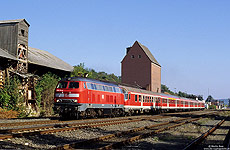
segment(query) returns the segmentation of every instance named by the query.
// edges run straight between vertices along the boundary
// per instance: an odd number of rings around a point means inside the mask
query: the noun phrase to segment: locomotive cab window
[[[69,88],[70,88],[74,89],[79,88],[79,82],[70,82],[69,84]]]
[[[127,100],[128,100],[128,94],[126,92],[124,95],[124,99]]]
[[[66,88],[68,83],[69,82],[59,82],[57,86],[57,88]]]

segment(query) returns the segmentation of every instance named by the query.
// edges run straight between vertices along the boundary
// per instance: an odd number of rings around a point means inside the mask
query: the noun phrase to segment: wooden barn
[[[24,19],[17,19],[19,20],[14,20],[0,21],[0,88],[2,88],[7,78],[9,78],[13,75],[17,75],[23,82],[23,89],[25,97],[25,101],[26,105],[33,104],[35,99],[34,88],[34,81],[37,77],[49,72],[53,73],[61,77],[68,75],[72,72],[73,68],[72,66],[60,59],[46,51],[34,48],[28,47],[28,41],[29,23]]]

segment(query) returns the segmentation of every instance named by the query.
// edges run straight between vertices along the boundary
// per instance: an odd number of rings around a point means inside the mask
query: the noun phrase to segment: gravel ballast
[[[58,145],[67,144],[73,142],[81,141],[86,139],[90,139],[106,135],[129,130],[135,128],[156,124],[173,120],[179,119],[179,117],[174,117],[172,118],[167,118],[150,120],[146,120],[139,122],[132,122],[123,124],[93,128],[82,129],[73,131],[53,133],[54,134],[40,135],[32,136],[20,138],[9,139],[0,141],[0,149],[48,149],[53,148]],[[200,120],[171,129],[144,139],[139,140],[133,143],[122,148],[123,149],[176,149],[182,149],[190,142],[208,130],[212,126],[218,123],[221,119],[217,117],[212,117],[210,118],[204,118]],[[230,126],[230,122],[226,121],[223,125],[223,128],[215,131],[213,136],[209,136],[203,144],[201,148],[207,147],[210,143],[210,140],[212,145],[215,140],[219,145],[224,140],[225,136],[228,132]],[[230,112],[226,111],[222,112],[221,116],[227,116]],[[20,119],[15,119],[14,122],[17,123],[16,120],[21,121]],[[110,118],[104,119],[106,120]],[[84,122],[84,120],[81,121]]]

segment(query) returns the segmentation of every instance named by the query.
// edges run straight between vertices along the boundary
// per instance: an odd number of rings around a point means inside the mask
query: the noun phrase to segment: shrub
[[[47,116],[52,114],[53,101],[54,97],[54,91],[57,84],[60,79],[59,77],[51,73],[45,73],[40,79],[40,80],[35,87],[36,97],[36,102],[41,111],[41,115]]]
[[[21,88],[20,90],[21,84],[21,83],[19,79],[15,76],[14,76],[6,82],[3,88],[1,89],[0,90],[0,107],[4,109],[4,110],[8,110],[17,111],[19,117],[26,116],[26,114],[24,106],[24,98],[22,93],[21,95]]]
[[[216,109],[216,105],[211,105],[210,104],[209,109]]]

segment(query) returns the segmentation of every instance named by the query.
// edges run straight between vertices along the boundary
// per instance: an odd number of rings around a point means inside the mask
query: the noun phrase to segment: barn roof
[[[161,66],[152,54],[148,48],[140,43],[141,42],[136,41],[143,50],[148,57],[151,61],[152,62],[157,65],[160,66]]]
[[[28,49],[28,59],[29,63],[39,65],[56,69],[61,70],[67,71],[69,72],[73,71],[73,66],[70,65],[57,57],[46,51],[30,47]]]
[[[31,25],[24,19],[17,19],[15,20],[4,20],[0,21],[0,24],[11,23],[18,23],[23,21],[29,26]]]
[[[14,56],[10,54],[4,50],[0,48],[0,57],[6,58],[14,60],[16,60],[18,59]]]

